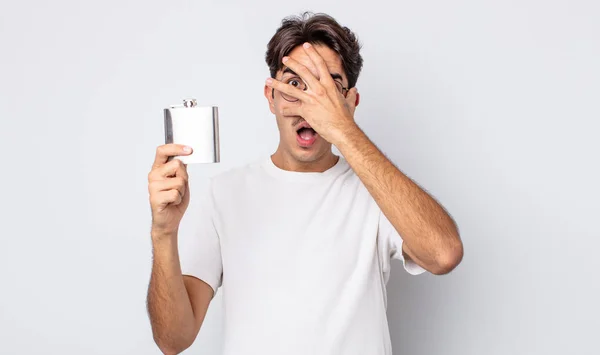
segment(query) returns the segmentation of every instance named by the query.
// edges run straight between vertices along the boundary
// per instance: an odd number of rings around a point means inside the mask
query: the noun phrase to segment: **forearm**
[[[439,270],[445,268],[454,263],[456,258],[462,257],[462,247],[455,223],[442,207],[432,197],[398,169],[370,140],[357,126],[348,129],[341,137],[336,145],[379,206],[382,211],[401,236],[412,253],[431,270]]]
[[[190,300],[184,284],[178,255],[176,237],[160,238],[153,235],[153,258],[151,278],[148,291],[147,305],[155,341],[161,350],[166,353],[178,353],[190,346],[195,337],[194,317]]]

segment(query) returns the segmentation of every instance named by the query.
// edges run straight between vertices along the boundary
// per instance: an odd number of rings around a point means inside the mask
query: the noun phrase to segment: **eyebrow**
[[[335,80],[336,79],[340,79],[338,80],[343,81],[343,78],[341,74],[337,73],[331,73],[331,77]],[[283,69],[283,74],[288,73],[289,73],[293,75],[298,76],[293,70],[288,67],[285,67],[284,71]]]

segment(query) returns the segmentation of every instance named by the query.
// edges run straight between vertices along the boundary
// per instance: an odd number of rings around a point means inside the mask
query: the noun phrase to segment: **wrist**
[[[163,243],[168,242],[170,243],[176,240],[178,232],[176,228],[175,230],[169,229],[165,229],[153,227],[151,231],[151,236],[153,244],[165,244]]]
[[[349,144],[353,143],[362,133],[362,131],[358,125],[354,122],[352,122],[339,129],[335,137],[333,144],[341,151],[346,148]]]
[[[177,234],[160,234],[152,235],[152,242],[151,247],[153,259],[154,262],[163,262],[173,260],[177,258],[179,250],[178,247]]]

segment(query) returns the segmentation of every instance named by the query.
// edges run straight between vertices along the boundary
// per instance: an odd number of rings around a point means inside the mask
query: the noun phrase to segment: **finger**
[[[160,180],[152,182],[149,186],[149,192],[152,194],[156,194],[164,191],[175,190],[179,192],[181,196],[185,195],[187,188],[187,181],[180,177],[175,177],[173,178],[169,178],[164,180]]]
[[[286,56],[282,58],[282,63],[289,68],[295,72],[307,85],[309,89],[313,92],[318,95],[323,94],[324,89],[319,81],[308,68],[297,61],[290,57]]]
[[[281,112],[284,117],[287,116],[302,116],[302,111],[301,107],[286,107],[281,110]]]
[[[306,42],[303,46],[304,49],[317,69],[319,76],[320,83],[327,88],[335,88],[335,83],[323,58],[310,43]]]
[[[192,153],[191,147],[179,144],[170,143],[157,147],[155,158],[153,165],[153,167],[157,167],[164,164],[168,161],[170,157],[181,155],[188,155]]]
[[[305,92],[291,85],[285,84],[278,80],[269,77],[266,81],[266,85],[276,90],[298,99],[304,102],[309,103],[313,101],[312,97]]]
[[[149,176],[149,181],[159,180],[163,180],[164,178],[176,176],[184,178],[187,182],[188,178],[187,169],[185,165],[181,160],[176,158],[163,165],[156,167],[152,170]]]
[[[177,205],[180,204],[183,199],[182,195],[180,194],[178,190],[170,190],[166,191],[162,191],[155,194],[151,195],[151,204],[155,206],[163,207],[169,204]]]
[[[188,179],[187,168],[185,164],[179,159],[174,159],[169,162],[163,165],[160,169],[161,177],[171,177],[175,176],[184,178],[187,182]]]

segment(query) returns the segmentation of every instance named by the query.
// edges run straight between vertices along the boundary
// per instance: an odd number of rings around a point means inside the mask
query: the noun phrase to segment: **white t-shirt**
[[[180,260],[183,274],[195,276],[210,285],[215,291],[222,286],[224,309],[224,355],[304,355],[309,354],[338,355],[392,355],[386,311],[386,286],[389,276],[391,258],[401,259],[408,273],[416,275],[426,271],[416,264],[402,258],[402,240],[345,159],[341,156],[336,165],[322,173],[294,172],[283,170],[274,165],[270,157],[220,174],[211,178],[205,195],[192,192],[193,198],[203,198],[201,212],[190,217],[198,228],[192,233],[179,231]]]

